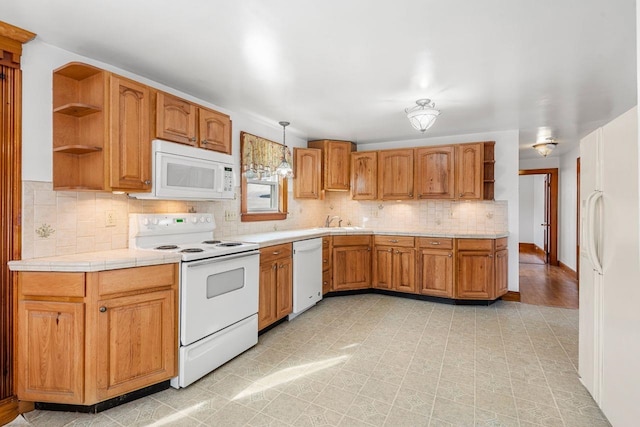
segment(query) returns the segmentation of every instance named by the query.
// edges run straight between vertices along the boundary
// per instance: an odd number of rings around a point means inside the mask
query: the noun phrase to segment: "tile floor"
[[[189,387],[181,390],[170,389],[95,415],[45,411],[34,411],[25,415],[26,423],[36,426],[302,426],[541,426],[606,426],[610,425],[577,379],[578,311],[500,301],[489,307],[455,306],[370,294],[329,298],[293,321],[283,323],[260,337],[259,344]]]

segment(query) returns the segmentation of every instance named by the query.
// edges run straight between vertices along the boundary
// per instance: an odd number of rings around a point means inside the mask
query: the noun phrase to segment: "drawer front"
[[[457,244],[458,250],[482,250],[491,251],[493,248],[493,239],[458,239]]]
[[[328,248],[323,248],[322,253],[322,270],[325,271],[330,269],[331,267],[331,260],[330,249]]]
[[[333,236],[333,247],[347,246],[351,246],[370,245],[371,243],[371,235],[350,235],[348,236]]]
[[[508,238],[506,237],[502,238],[500,238],[496,239],[495,243],[495,247],[496,251],[504,249],[506,249],[508,245]]]
[[[380,235],[376,235],[374,239],[376,246],[389,246],[410,247],[414,247],[415,243],[414,237],[406,236],[398,236]]]
[[[331,291],[331,272],[332,271],[328,270],[327,271],[323,271],[322,276],[322,291],[323,295]]]
[[[422,237],[418,239],[418,246],[422,248],[443,249],[449,250],[453,249],[453,238],[438,238],[426,237]]]
[[[178,264],[163,264],[163,265],[129,268],[91,273],[97,275],[98,285],[98,291],[100,296],[167,286],[177,285],[177,268]]]
[[[287,243],[285,244],[276,245],[265,247],[260,249],[260,263],[269,263],[277,259],[291,258],[292,254],[292,243]]]
[[[18,272],[19,293],[21,297],[28,296],[74,297],[79,297],[81,298],[85,296],[85,273],[37,272]]]
[[[322,238],[323,249],[327,249],[330,248],[331,241],[331,237],[330,236],[326,236]]]

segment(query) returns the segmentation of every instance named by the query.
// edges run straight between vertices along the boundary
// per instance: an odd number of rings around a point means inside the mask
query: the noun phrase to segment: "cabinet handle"
[[[195,142],[197,141],[197,138],[195,137],[192,137],[188,139],[190,140],[188,141]]]
[[[274,264],[272,268],[274,269],[274,270],[278,268],[277,264]]]
[[[278,267],[282,269],[283,267],[284,269],[284,264],[282,264]]]
[[[388,240],[392,243],[398,243],[398,240],[396,239],[395,239]]]
[[[371,251],[371,248],[369,247],[368,246],[367,251]]]
[[[145,185],[149,185],[153,182],[150,180],[146,180],[142,183]]]
[[[102,305],[99,309],[100,312],[103,313],[107,311],[107,307],[103,306]]]
[[[429,243],[432,245],[438,245],[442,244],[439,242],[433,241]]]
[[[493,258],[493,255],[491,254],[488,255],[489,258]]]
[[[206,144],[210,143],[205,139],[201,141],[201,143],[206,145]]]
[[[273,255],[278,255],[282,252],[278,251],[275,251],[274,250]]]

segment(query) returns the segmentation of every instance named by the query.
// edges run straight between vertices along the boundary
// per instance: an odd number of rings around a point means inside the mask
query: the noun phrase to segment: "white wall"
[[[240,130],[252,133],[278,142],[282,141],[282,129],[277,122],[271,123],[258,118],[236,113],[161,84],[105,63],[75,54],[35,39],[24,46],[22,59],[23,81],[23,180],[51,182],[52,178],[52,71],[68,62],[75,61],[87,63],[118,74],[230,115],[233,122],[232,143],[232,152],[239,171],[240,157],[240,143],[239,138]],[[287,146],[306,147],[306,136],[300,137],[295,130],[295,122],[287,130]]]
[[[575,271],[577,267],[576,253],[577,237],[577,159],[580,154],[580,150],[579,145],[571,151],[563,155],[560,160],[559,177],[560,184],[559,191],[559,239],[558,246],[559,250],[558,257],[561,262]]]
[[[519,241],[518,168],[519,167],[518,154],[519,133],[516,129],[507,131],[493,132],[449,136],[445,137],[427,138],[413,140],[393,141],[358,145],[358,151],[367,151],[405,147],[411,147],[481,141],[495,141],[495,178],[496,182],[495,189],[495,200],[504,200],[508,202],[509,246],[509,290],[518,291],[519,287],[518,245]]]
[[[534,243],[533,228],[533,211],[534,207],[533,198],[533,193],[534,175],[520,175],[519,180],[519,242],[526,243]]]

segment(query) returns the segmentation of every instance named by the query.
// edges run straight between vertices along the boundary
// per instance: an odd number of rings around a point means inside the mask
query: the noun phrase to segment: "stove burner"
[[[225,247],[229,247],[238,246],[242,245],[242,243],[236,242],[228,242],[226,243],[221,243],[217,246]]]
[[[179,252],[186,253],[192,253],[203,252],[204,250],[205,249],[197,248],[187,248],[182,250]]]
[[[206,240],[201,243],[206,244],[218,244],[222,242],[219,240]]]
[[[176,245],[163,245],[156,247],[153,249],[160,250],[167,250],[176,249],[179,247]]]

